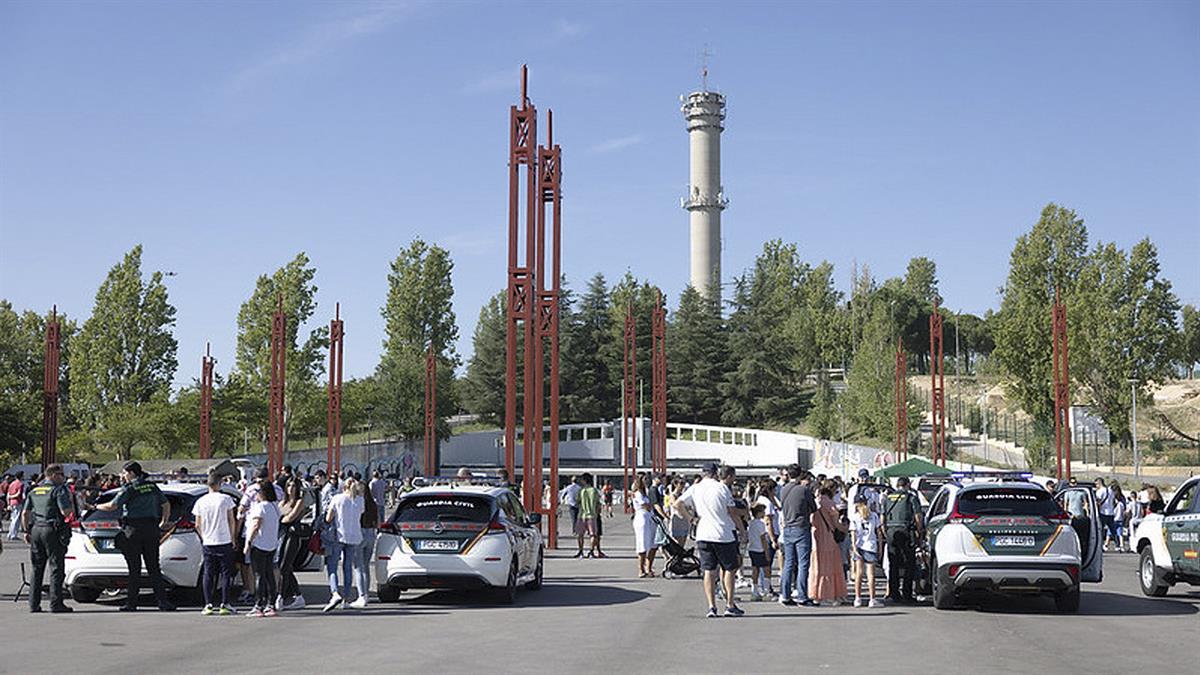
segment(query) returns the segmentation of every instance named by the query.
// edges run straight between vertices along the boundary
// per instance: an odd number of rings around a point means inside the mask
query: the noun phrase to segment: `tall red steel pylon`
[[[534,315],[536,308],[534,265],[537,250],[536,235],[536,175],[536,110],[527,94],[527,68],[522,66],[520,106],[510,106],[510,125],[508,244],[506,309],[505,434],[504,438],[505,466],[509,480],[515,481],[515,463],[517,404],[517,330],[524,326],[524,365],[522,461],[524,506],[530,511],[534,491],[530,483],[532,467],[530,456],[534,426],[532,389],[534,370],[532,352],[536,323]],[[521,212],[521,167],[525,169],[526,191],[525,235],[524,240],[525,260],[522,266],[519,261]]]
[[[211,345],[206,342],[206,352],[202,359],[202,370],[200,388],[200,408],[199,455],[200,459],[210,459],[212,455],[211,438],[211,423],[213,388],[213,373],[215,360],[211,355]]]
[[[46,326],[44,358],[42,454],[42,469],[56,462],[57,428],[61,348],[61,329],[57,316],[57,309],[55,305]]]
[[[1070,388],[1069,383],[1067,321],[1065,305],[1056,289],[1054,303],[1052,307],[1052,358],[1055,436],[1057,470],[1056,475],[1058,481],[1070,480],[1071,470]]]
[[[621,429],[624,485],[623,502],[627,513],[632,511],[629,493],[638,467],[637,446],[637,405],[636,326],[631,303],[627,307],[624,328],[624,347],[622,393],[622,416]]]
[[[895,359],[895,408],[896,430],[895,450],[897,462],[907,459],[908,447],[907,432],[907,372],[906,355],[903,348],[903,337],[898,337],[897,342],[897,347]]]
[[[344,325],[340,317],[340,302],[335,307],[335,317],[330,324],[329,371],[329,378],[327,390],[327,469],[332,474],[341,471],[341,442],[342,438],[341,409],[343,386],[343,361]]]
[[[665,474],[667,470],[666,435],[667,415],[666,348],[666,312],[664,307],[661,289],[657,295],[657,304],[654,310],[652,324],[652,425],[651,429],[652,451],[651,463],[655,474]]]
[[[930,320],[930,359],[932,426],[932,447],[933,461],[944,467],[946,463],[945,432],[944,360],[943,339],[943,318],[939,310],[939,299],[935,297]]]
[[[536,274],[539,283],[538,308],[537,371],[540,385],[536,389],[539,408],[537,420],[544,418],[540,408],[543,389],[540,379],[545,370],[542,363],[544,355],[542,337],[549,341],[550,363],[548,408],[549,420],[548,438],[549,446],[549,502],[545,511],[547,522],[549,548],[557,549],[558,474],[559,454],[559,396],[560,392],[559,371],[559,343],[561,280],[561,148],[553,142],[553,112],[547,111],[547,144],[538,148],[539,203],[537,228],[539,253]],[[536,469],[537,505],[542,505],[541,486],[542,456],[541,437],[539,432]],[[550,247],[545,246],[545,221],[547,204],[551,207]],[[549,276],[544,271],[547,249],[551,258]]]
[[[425,371],[424,428],[424,462],[423,467],[427,476],[436,476],[439,472],[437,453],[437,431],[436,427],[437,413],[437,354],[432,343],[427,348]]]
[[[286,351],[285,347],[286,331],[286,318],[283,311],[283,298],[279,296],[277,308],[272,320],[269,419],[267,464],[269,473],[273,477],[281,468],[284,460],[285,430],[285,415]]]

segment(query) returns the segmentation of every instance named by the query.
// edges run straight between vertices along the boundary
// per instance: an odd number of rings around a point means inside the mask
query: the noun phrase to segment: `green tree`
[[[1008,278],[1001,290],[1001,307],[997,316],[994,353],[1007,377],[1006,388],[1008,395],[1034,418],[1034,435],[1029,446],[1032,466],[1044,465],[1053,423],[1053,409],[1051,393],[1051,308],[1057,288],[1070,304],[1086,261],[1088,235],[1083,220],[1072,211],[1051,203],[1046,206],[1031,231],[1019,237],[1011,254]],[[1070,333],[1078,335],[1079,320],[1085,308],[1068,306]],[[1077,373],[1078,352],[1071,350],[1071,370]]]
[[[834,393],[827,378],[823,376],[818,379],[817,388],[813,398],[813,404],[806,418],[809,433],[816,438],[825,439],[832,438],[836,430],[837,420],[835,412],[835,398]]]
[[[1189,380],[1194,377],[1196,364],[1200,361],[1200,313],[1195,306],[1189,304],[1182,307],[1182,330],[1179,341],[1180,359],[1187,371]]]
[[[927,257],[916,257],[909,260],[903,282],[904,289],[913,297],[923,303],[931,305],[939,295],[936,264]]]
[[[469,411],[488,423],[503,425],[505,409],[506,321],[505,291],[501,291],[490,298],[481,309],[473,336],[473,352],[468,364],[465,378],[462,383],[464,403]]]
[[[1082,270],[1070,306],[1077,315],[1072,323],[1079,328],[1068,337],[1074,377],[1084,384],[1105,424],[1113,434],[1128,438],[1133,391],[1128,384],[1131,379],[1137,381],[1137,397],[1147,399],[1151,383],[1172,377],[1174,361],[1173,342],[1177,334],[1176,318],[1179,306],[1168,281],[1159,278],[1160,267],[1155,246],[1145,238],[1127,254],[1112,243],[1097,245]]]
[[[90,428],[106,426],[109,410],[124,405],[121,415],[135,415],[138,407],[168,394],[177,365],[177,343],[172,333],[176,310],[170,303],[161,272],[154,272],[144,281],[141,267],[142,247],[138,244],[111,270],[96,294],[91,317],[85,322],[76,341],[71,376],[72,394],[77,410]]]
[[[866,323],[847,378],[848,389],[846,396],[851,418],[859,429],[868,435],[877,438],[887,438],[894,435],[895,415],[895,349],[894,326],[886,305],[877,303]]]
[[[608,355],[606,345],[610,342],[613,325],[612,302],[605,277],[598,273],[589,280],[587,289],[581,297],[576,311],[570,313],[569,320],[559,325],[562,337],[560,402],[562,421],[567,422],[584,422],[615,418],[620,415],[620,374],[613,380],[613,372],[620,373],[620,353],[614,366],[607,361]],[[623,316],[619,325],[623,326]]]
[[[679,305],[668,325],[666,344],[669,418],[693,423],[720,424],[723,403],[721,388],[728,362],[727,345],[719,298],[716,294],[704,295],[689,285],[681,295]]]
[[[268,415],[271,357],[271,341],[273,317],[281,302],[286,324],[284,339],[285,361],[285,407],[284,411],[285,441],[306,412],[319,405],[324,389],[319,382],[329,341],[328,326],[320,326],[310,331],[301,343],[300,338],[302,328],[315,313],[317,306],[315,298],[317,287],[314,282],[316,270],[302,251],[292,260],[270,275],[260,275],[249,299],[242,304],[239,312],[236,357],[237,376],[263,404],[243,411],[256,413],[255,418],[244,420],[245,426],[265,444]]]
[[[437,246],[429,246],[418,237],[392,261],[388,281],[388,295],[381,312],[385,322],[384,352],[376,372],[378,387],[377,415],[386,429],[410,439],[421,438],[425,432],[423,408],[426,350],[431,346],[437,357],[437,434],[440,439],[450,435],[446,418],[458,411],[458,396],[454,386],[454,370],[461,363],[455,349],[458,333],[453,306],[452,261],[447,251]]]

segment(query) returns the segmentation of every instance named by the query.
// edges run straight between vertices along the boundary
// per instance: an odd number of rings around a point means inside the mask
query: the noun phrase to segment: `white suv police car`
[[[1099,581],[1102,574],[1098,542],[1099,522],[1090,488],[1068,488],[1086,491],[1085,499],[1090,500],[1090,521],[1081,552],[1079,528],[1048,491],[1022,474],[995,480],[974,480],[967,474],[941,487],[933,498],[926,515],[931,591],[936,609],[951,608],[970,593],[1052,594],[1060,611],[1075,612],[1080,605],[1080,581]]]
[[[513,603],[519,586],[534,590],[542,588],[544,545],[539,527],[541,514],[527,514],[515,494],[505,486],[451,483],[416,490],[403,496],[391,518],[380,527],[375,549],[375,567],[378,597],[385,602],[395,602],[403,591],[415,588],[430,589],[488,590],[499,602]]]
[[[1183,582],[1200,587],[1200,477],[1193,477],[1181,485],[1163,513],[1149,513],[1134,531],[1134,546],[1139,555],[1139,579],[1144,595],[1160,597],[1166,594],[1173,584]]]

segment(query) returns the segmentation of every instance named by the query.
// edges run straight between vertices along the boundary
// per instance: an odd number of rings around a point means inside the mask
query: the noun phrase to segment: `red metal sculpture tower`
[[[631,302],[627,307],[624,328],[624,348],[622,394],[622,422],[621,426],[622,438],[625,512],[631,512],[631,502],[628,496],[638,465],[636,434],[637,411],[636,388],[637,377],[636,356],[636,327]]]
[[[335,317],[330,324],[329,378],[327,392],[327,468],[331,474],[341,471],[341,437],[342,433],[341,416],[341,407],[343,384],[343,360],[344,326],[340,316],[340,302],[335,307]]]
[[[510,125],[507,300],[506,343],[505,442],[505,467],[511,480],[515,479],[517,375],[517,329],[524,323],[524,379],[523,402],[524,420],[523,453],[524,505],[529,510],[534,490],[530,488],[532,464],[529,456],[533,434],[533,398],[531,394],[534,370],[532,351],[536,323],[533,319],[536,304],[534,270],[536,247],[536,111],[527,94],[527,68],[522,66],[520,106],[510,106]],[[525,218],[525,265],[519,265],[521,167],[525,168],[527,208]]]
[[[427,476],[437,476],[439,471],[437,453],[436,421],[437,417],[436,407],[437,403],[437,354],[431,341],[427,349],[425,369],[424,431],[424,468]]]
[[[561,283],[561,149],[553,140],[553,112],[547,111],[547,144],[538,148],[539,204],[537,216],[538,264],[536,272],[539,287],[538,304],[537,374],[539,379],[536,398],[539,408],[536,418],[542,420],[543,365],[544,349],[542,337],[549,341],[550,363],[549,396],[547,402],[549,418],[549,503],[545,511],[548,527],[548,547],[557,549],[558,472],[559,454],[559,357],[559,338]],[[536,467],[536,503],[541,506],[542,466],[541,433],[537,435]],[[546,205],[551,208],[550,247],[545,246]],[[548,249],[550,258],[550,275],[545,274],[545,258]]]
[[[1059,481],[1069,480],[1071,475],[1070,389],[1069,384],[1067,320],[1065,307],[1056,288],[1054,303],[1052,307],[1052,357],[1055,437],[1057,471],[1056,476]]]
[[[665,474],[667,470],[666,435],[667,411],[666,355],[665,346],[666,324],[666,315],[661,290],[657,295],[657,304],[653,313],[652,328],[652,457],[651,462],[654,473]]]
[[[56,462],[57,427],[61,344],[61,330],[55,305],[46,326],[44,362],[43,403],[42,469]]]
[[[932,426],[932,447],[933,461],[945,467],[946,461],[945,436],[945,410],[943,358],[943,318],[939,311],[939,300],[935,297],[930,320],[930,359]]]
[[[907,436],[907,418],[906,355],[903,348],[903,337],[898,337],[897,342],[897,348],[895,360],[895,404],[896,434],[895,449],[897,461],[907,460],[908,441]]]
[[[202,359],[202,371],[200,387],[200,418],[199,441],[199,459],[210,459],[212,455],[211,438],[211,421],[213,390],[213,372],[215,361],[211,356],[211,349],[210,344],[206,342],[206,352]]]
[[[272,477],[282,467],[284,456],[285,416],[286,320],[283,310],[282,296],[279,296],[277,309],[272,318],[270,392],[268,442],[268,453],[267,462],[269,471]]]

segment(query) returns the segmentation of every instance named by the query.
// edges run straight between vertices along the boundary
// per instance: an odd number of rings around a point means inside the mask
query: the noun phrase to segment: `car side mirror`
[[[537,525],[541,523],[542,518],[541,514],[537,513],[527,514],[526,522],[530,525]]]

